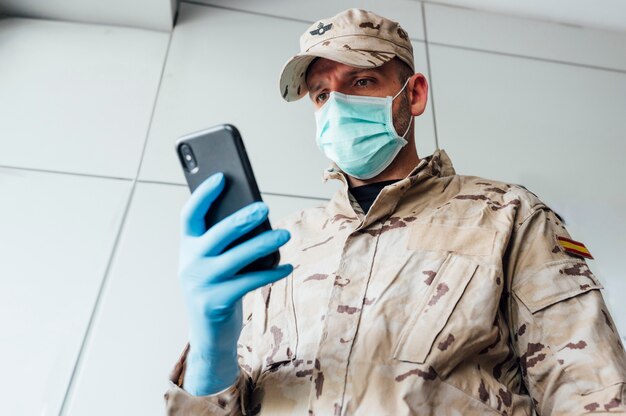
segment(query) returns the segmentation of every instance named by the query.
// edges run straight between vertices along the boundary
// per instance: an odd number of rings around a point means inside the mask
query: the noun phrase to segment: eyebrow
[[[379,72],[374,70],[377,68],[356,68],[356,69],[348,71],[348,72],[344,74],[344,77],[349,78],[366,73],[372,73],[372,72],[376,73]],[[323,87],[323,83],[319,82],[309,89],[309,95],[312,95]]]

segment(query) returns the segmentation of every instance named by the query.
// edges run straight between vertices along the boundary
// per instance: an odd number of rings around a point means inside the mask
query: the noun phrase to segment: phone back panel
[[[225,186],[222,192],[210,207],[205,217],[207,229],[229,215],[251,203],[262,200],[242,139],[238,131],[234,126],[226,124],[217,126],[181,137],[176,144],[177,152],[189,187],[192,192],[208,177],[217,172],[223,172],[225,177]],[[260,259],[242,270],[242,272],[273,267],[278,263],[278,251],[275,255]],[[196,168],[190,170],[186,167],[180,148],[182,144],[187,144],[191,148],[197,164]],[[229,245],[227,249],[266,230],[272,229],[267,219],[265,222],[241,238]]]

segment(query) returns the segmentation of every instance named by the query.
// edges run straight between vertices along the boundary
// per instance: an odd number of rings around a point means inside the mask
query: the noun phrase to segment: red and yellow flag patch
[[[557,236],[557,239],[560,245],[566,252],[574,255],[586,258],[593,259],[593,257],[589,251],[583,243],[576,241],[563,237]]]

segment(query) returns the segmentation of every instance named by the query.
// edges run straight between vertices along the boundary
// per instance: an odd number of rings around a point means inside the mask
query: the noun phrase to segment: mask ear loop
[[[405,137],[410,129],[412,122],[414,118],[411,114],[410,121],[405,132],[401,137],[404,139],[405,139]]]
[[[403,86],[397,94],[392,98],[392,103],[394,99],[402,93],[409,81],[410,81],[411,77],[408,77]],[[401,137],[403,139],[405,139],[405,137],[407,134],[410,128],[414,117],[411,115],[409,124],[405,132]]]
[[[411,77],[409,77],[405,82],[402,87],[398,92],[392,99],[392,101],[395,100],[396,97],[402,93],[409,81],[410,81]]]

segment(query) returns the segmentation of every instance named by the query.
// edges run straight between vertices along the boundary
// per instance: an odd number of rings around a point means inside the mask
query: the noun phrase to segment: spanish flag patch
[[[583,243],[576,241],[563,237],[557,236],[557,239],[561,247],[568,253],[577,256],[586,258],[593,259],[593,257],[589,251]]]

